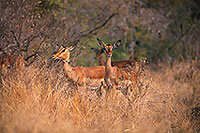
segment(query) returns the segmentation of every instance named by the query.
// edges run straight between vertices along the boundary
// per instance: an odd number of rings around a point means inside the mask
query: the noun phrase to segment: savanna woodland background
[[[0,0],[0,46],[1,68],[0,95],[0,132],[10,133],[15,132],[95,132],[161,132],[200,132],[200,31],[200,0],[81,0]],[[52,53],[58,50],[58,45],[68,46],[77,45],[71,54],[71,61],[73,66],[94,66],[98,65],[98,61],[94,58],[96,54],[91,51],[91,47],[97,48],[97,37],[107,43],[112,43],[117,40],[123,40],[121,46],[114,50],[112,60],[116,60],[133,59],[138,60],[143,57],[148,57],[149,65],[145,66],[144,71],[140,74],[133,90],[129,95],[130,101],[119,92],[113,103],[106,100],[104,95],[100,98],[97,97],[95,92],[88,89],[79,87],[76,92],[71,91],[78,86],[70,83],[65,74],[62,61],[52,59]]]

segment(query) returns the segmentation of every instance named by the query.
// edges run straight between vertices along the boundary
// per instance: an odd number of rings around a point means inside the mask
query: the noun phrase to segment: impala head
[[[102,46],[105,51],[106,57],[110,58],[112,55],[112,50],[116,48],[120,45],[121,41],[122,40],[115,41],[112,45],[108,44],[105,44],[104,42],[97,38],[99,44]]]
[[[141,65],[145,65],[149,64],[147,57],[142,57],[140,60],[140,62],[143,64]]]
[[[95,52],[96,55],[95,58],[98,59],[101,57],[104,52],[104,48],[99,49],[97,48],[91,48],[92,51]]]
[[[61,46],[59,50],[56,52],[54,52],[56,53],[51,56],[55,59],[62,59],[66,61],[66,62],[70,62],[70,52],[73,50],[74,46],[67,47],[65,48]]]
[[[142,57],[139,62],[136,62],[136,70],[138,74],[142,71],[144,71],[145,64],[146,65],[150,64],[149,63],[146,57]]]

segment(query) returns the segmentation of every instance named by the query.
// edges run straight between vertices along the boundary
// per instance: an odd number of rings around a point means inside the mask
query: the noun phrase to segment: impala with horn
[[[110,93],[114,100],[114,98],[116,94],[116,89],[118,85],[119,87],[120,82],[118,81],[123,80],[127,83],[127,86],[133,86],[134,83],[137,78],[137,74],[139,70],[141,67],[141,63],[137,62],[135,64],[135,70],[130,72],[120,68],[111,65],[111,59],[113,50],[119,46],[121,42],[121,40],[119,40],[113,43],[112,45],[108,44],[106,45],[104,42],[97,38],[98,42],[102,47],[105,51],[106,58],[105,67],[105,75],[104,79],[107,86],[106,92],[107,96]],[[112,90],[112,95],[111,93]]]

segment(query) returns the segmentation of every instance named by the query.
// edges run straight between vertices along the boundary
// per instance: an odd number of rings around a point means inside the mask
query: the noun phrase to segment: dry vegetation
[[[35,63],[34,65],[24,68],[18,72],[11,72],[3,76],[2,75],[0,94],[0,132],[10,133],[15,132],[67,132],[149,132],[200,132],[200,84],[200,70],[196,63],[185,62],[187,63],[176,63],[173,68],[162,65],[155,70],[148,67],[140,77],[135,87],[129,96],[130,102],[119,92],[114,102],[106,101],[105,98],[105,94],[100,98],[97,97],[95,92],[80,87],[77,91],[74,91],[76,87],[71,85],[67,80],[63,71],[60,71],[56,68],[38,67],[39,65]]]

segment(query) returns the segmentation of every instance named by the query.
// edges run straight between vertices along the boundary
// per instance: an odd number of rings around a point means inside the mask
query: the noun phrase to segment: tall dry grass
[[[200,83],[200,73],[199,66],[195,63],[185,62],[187,63],[176,63],[174,67],[172,68],[161,65],[157,70],[149,68],[144,71],[135,85],[133,91],[129,93],[129,100],[119,92],[114,102],[106,101],[104,94],[101,98],[97,97],[95,92],[79,87],[76,91],[76,87],[67,80],[63,71],[56,68],[47,68],[45,65],[41,67],[37,64],[24,68],[18,72],[13,71],[3,76],[1,80],[0,99],[0,132],[10,133],[15,132],[60,132],[124,132],[162,132],[200,132]]]

